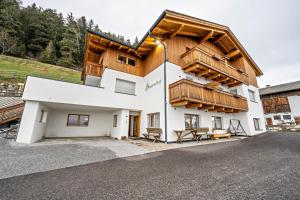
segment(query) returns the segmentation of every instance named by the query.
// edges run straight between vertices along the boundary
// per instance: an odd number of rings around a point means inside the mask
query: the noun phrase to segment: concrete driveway
[[[151,151],[133,144],[123,141],[114,140],[109,138],[101,137],[92,138],[48,139],[32,144],[23,144],[17,143],[13,140],[4,139],[0,137],[0,179],[15,176],[57,169],[90,163],[122,157],[143,154]]]
[[[115,200],[120,199],[239,199],[300,199],[300,133],[269,133],[247,139],[232,142],[190,147],[157,152],[135,156],[104,161],[95,163],[21,176],[0,180],[0,189],[1,199],[111,199]]]

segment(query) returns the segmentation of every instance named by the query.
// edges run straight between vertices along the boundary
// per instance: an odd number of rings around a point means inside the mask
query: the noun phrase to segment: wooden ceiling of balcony
[[[154,38],[157,37],[162,40],[166,40],[174,37],[177,35],[192,37],[199,41],[199,44],[207,40],[209,40],[220,48],[228,58],[232,58],[244,55],[254,68],[255,71],[258,76],[262,75],[262,72],[228,27],[196,18],[182,14],[167,10],[166,10],[156,22],[142,40],[137,47],[134,47],[108,38],[103,35],[90,32],[87,37],[86,48],[89,50],[99,54],[109,47],[113,47],[142,59],[152,51],[153,47],[155,47]]]

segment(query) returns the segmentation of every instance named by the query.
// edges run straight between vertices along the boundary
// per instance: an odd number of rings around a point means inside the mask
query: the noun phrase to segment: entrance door
[[[272,118],[266,118],[266,121],[267,125],[271,126],[272,124],[273,126]]]
[[[140,113],[135,112],[131,112],[129,116],[129,127],[128,136],[131,137],[139,137],[140,135]]]

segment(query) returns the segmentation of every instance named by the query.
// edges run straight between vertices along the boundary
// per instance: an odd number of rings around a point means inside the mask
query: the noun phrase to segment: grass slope
[[[64,81],[74,83],[81,83],[80,77],[81,73],[78,71],[71,69],[53,65],[43,63],[36,61],[7,56],[0,56],[0,82],[25,82],[26,78],[28,75],[45,78]]]

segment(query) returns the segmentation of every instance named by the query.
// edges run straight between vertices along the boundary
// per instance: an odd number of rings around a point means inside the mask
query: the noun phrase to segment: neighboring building
[[[25,143],[31,143],[39,140],[44,137],[73,137],[96,136],[110,136],[117,139],[130,136],[142,136],[147,127],[157,127],[163,130],[161,141],[175,142],[177,137],[174,131],[198,127],[208,127],[219,133],[225,133],[229,126],[230,120],[239,120],[248,135],[254,135],[265,131],[264,119],[262,106],[259,96],[256,77],[261,76],[262,72],[228,27],[171,11],[165,10],[139,43],[135,46],[109,38],[103,34],[89,31],[87,35],[84,56],[84,67],[82,73],[82,79],[85,85],[81,85],[33,77],[28,77],[25,88],[23,98],[26,102],[17,141]],[[164,73],[164,44],[166,48],[166,73]],[[157,43],[157,37],[162,41],[163,45]],[[164,102],[164,95],[166,91],[167,103]]]
[[[24,104],[21,98],[22,97],[6,97],[0,96],[0,128],[3,128],[8,127],[11,125],[18,123],[21,118],[24,106]]]
[[[293,82],[274,86],[268,86],[259,90],[259,91],[263,105],[265,116],[265,120],[267,125],[276,125],[289,123],[290,124],[297,123],[295,124],[300,124],[300,81]]]

